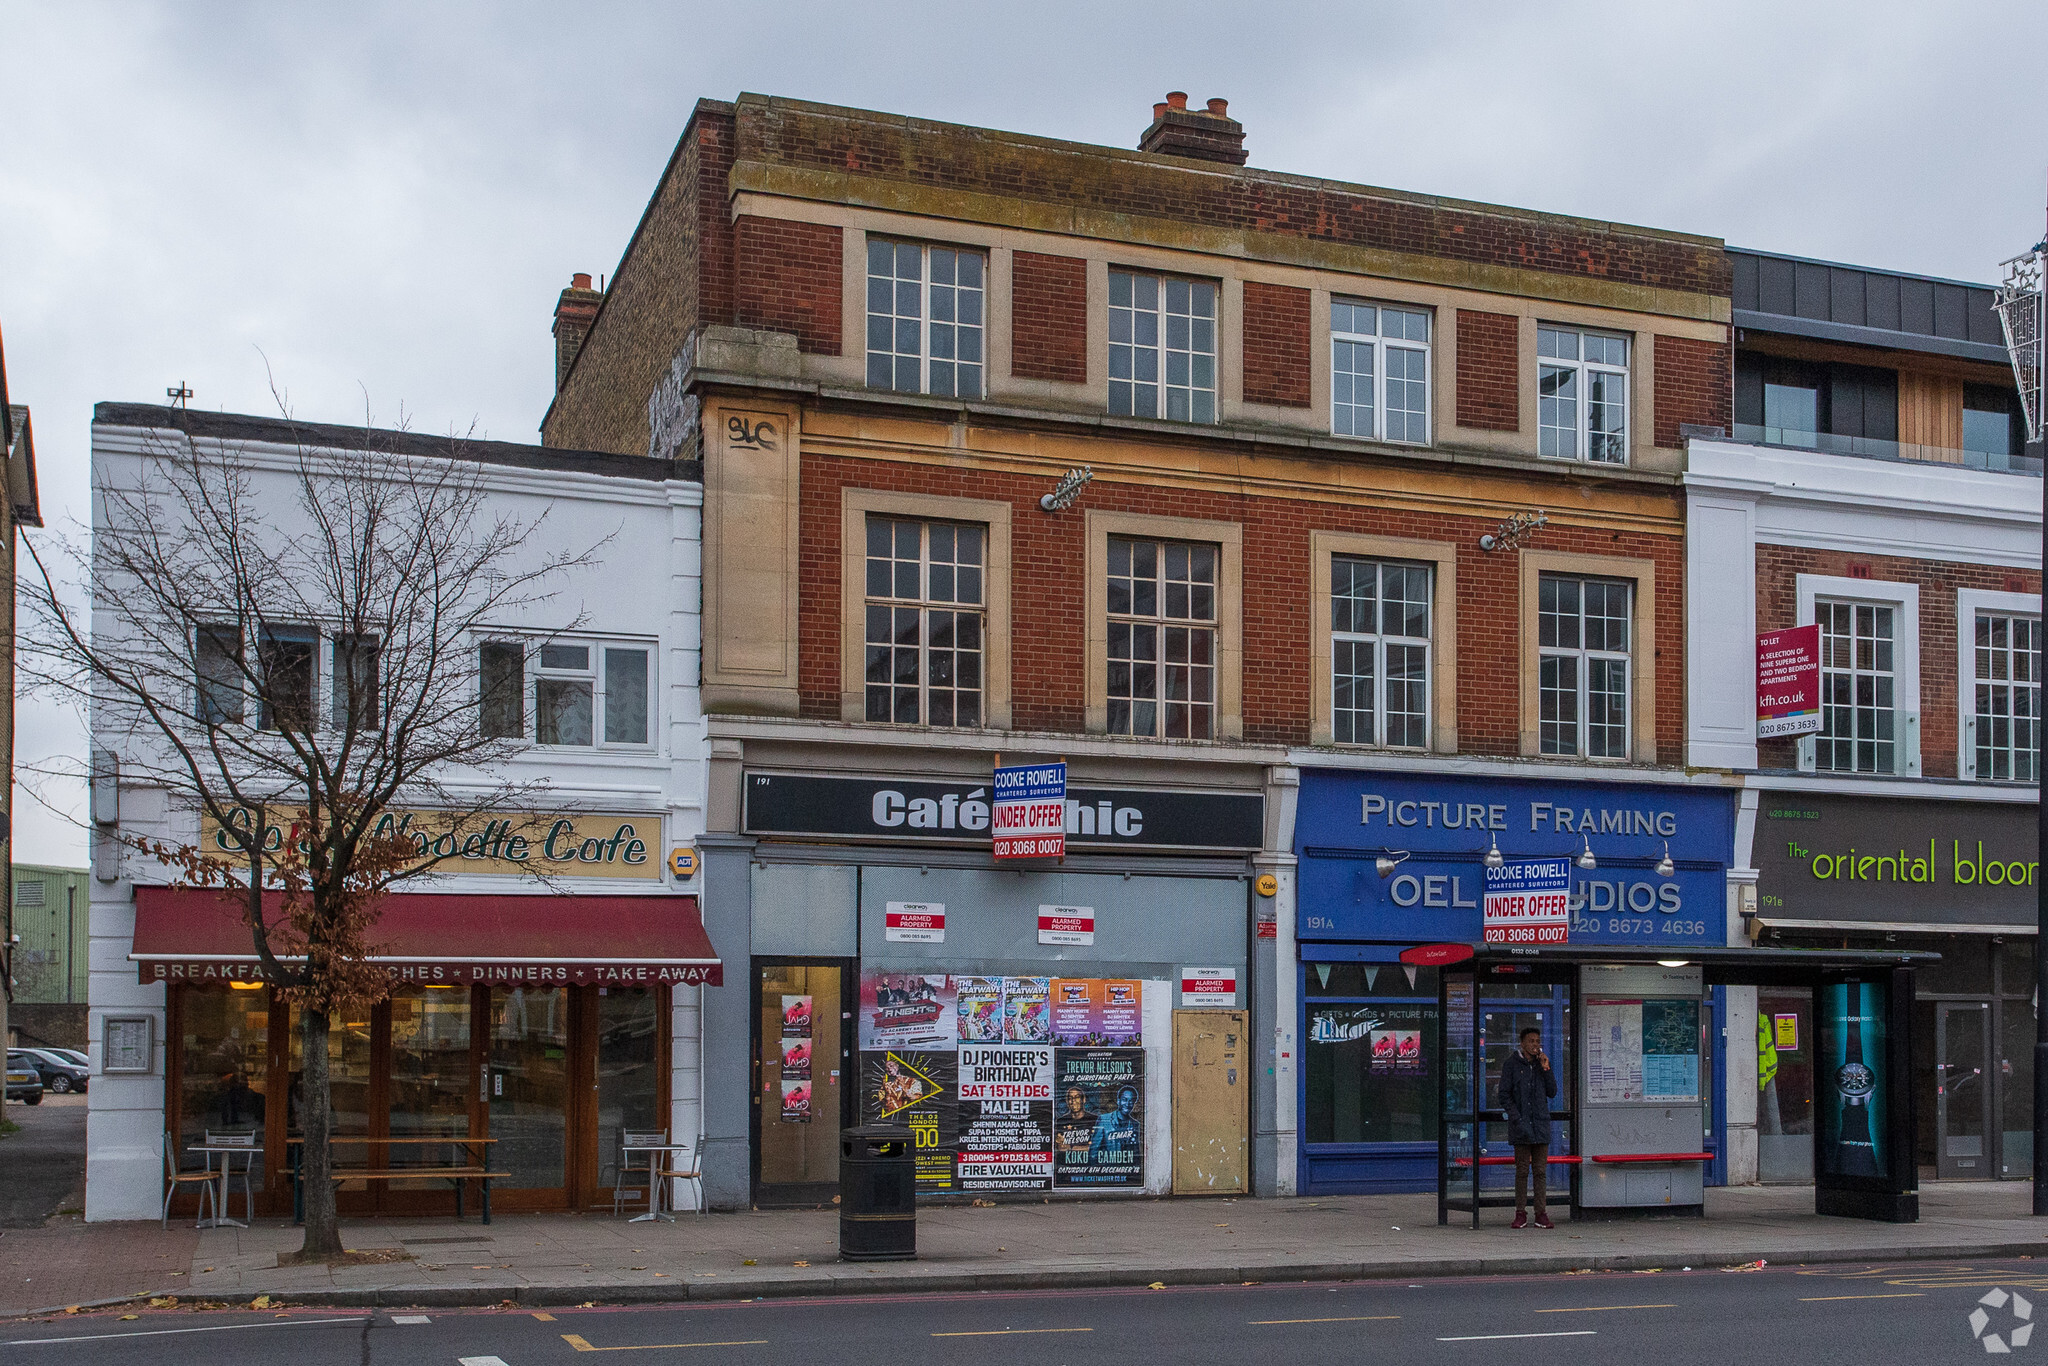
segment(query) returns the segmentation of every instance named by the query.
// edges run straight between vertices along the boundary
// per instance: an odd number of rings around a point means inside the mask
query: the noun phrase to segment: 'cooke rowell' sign
[[[874,778],[752,773],[746,778],[746,831],[759,834],[797,834],[823,837],[980,843],[992,839],[992,793],[989,783],[908,781]],[[1168,848],[1258,849],[1263,839],[1263,799],[1259,794],[1089,788],[1068,784],[1065,805],[1065,842],[1070,846]]]

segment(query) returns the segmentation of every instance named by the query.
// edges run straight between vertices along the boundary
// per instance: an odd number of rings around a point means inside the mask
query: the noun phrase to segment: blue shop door
[[[1501,1107],[1498,1089],[1502,1066],[1517,1047],[1521,1031],[1532,1026],[1542,1031],[1542,1044],[1558,1082],[1558,1094],[1551,1102],[1554,1113],[1567,1116],[1571,1102],[1566,1043],[1561,1030],[1562,1004],[1558,1000],[1482,999],[1481,1047],[1484,1079],[1483,1109],[1498,1112]],[[1513,1158],[1505,1119],[1488,1121],[1481,1152],[1484,1156]],[[1512,1163],[1490,1166],[1483,1172],[1482,1188],[1513,1186]],[[1569,1120],[1560,1117],[1551,1125],[1551,1153],[1569,1152]],[[1568,1170],[1562,1164],[1550,1168],[1553,1185],[1563,1182]]]

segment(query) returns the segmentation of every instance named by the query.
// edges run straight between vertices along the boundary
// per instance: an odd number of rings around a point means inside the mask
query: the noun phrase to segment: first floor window
[[[259,725],[260,730],[306,732],[314,726],[318,633],[309,628],[286,626],[264,626],[258,643]]]
[[[1896,692],[1895,651],[1897,607],[1887,604],[1819,601],[1814,605],[1821,638],[1821,694],[1823,729],[1815,740],[1815,762],[1819,769],[1850,772],[1891,773],[1896,771]]]
[[[376,729],[380,723],[380,642],[376,636],[346,634],[335,636],[331,646],[331,702],[332,726],[338,731]]]
[[[1431,569],[1428,565],[1341,556],[1331,557],[1332,736],[1337,743],[1425,748],[1428,742],[1429,720],[1431,605]]]
[[[1216,586],[1219,551],[1217,545],[1111,537],[1108,544],[1107,623],[1107,728],[1110,733],[1161,738],[1213,738],[1215,732],[1217,619]]]
[[[1627,453],[1629,339],[1620,336],[1544,326],[1538,328],[1539,454],[1544,457],[1595,463],[1626,464]]]
[[[1976,776],[1985,780],[2036,782],[2041,710],[2041,621],[2039,617],[1979,611],[1974,618],[1974,723]]]
[[[486,642],[479,647],[480,730],[485,738],[524,738],[524,704],[525,650],[520,643]]]
[[[647,745],[651,743],[653,650],[645,645],[555,641],[532,647],[516,642],[484,642],[478,647],[479,727],[485,738],[524,738],[527,702],[530,695],[533,739],[539,744],[575,747]]]
[[[195,646],[195,715],[202,726],[238,724],[243,720],[245,695],[242,659],[242,641],[240,628],[232,625],[202,625],[197,630]]]
[[[1548,574],[1540,576],[1538,609],[1539,663],[1539,747],[1542,754],[1618,759],[1629,756],[1633,584],[1626,581]]]
[[[982,725],[986,527],[874,515],[868,519],[865,654],[865,715],[869,721],[970,727]]]
[[[1109,411],[1113,414],[1203,423],[1216,422],[1216,324],[1217,290],[1213,282],[1110,271],[1108,320]]]

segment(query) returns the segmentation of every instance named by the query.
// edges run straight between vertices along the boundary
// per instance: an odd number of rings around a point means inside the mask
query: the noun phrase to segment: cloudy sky
[[[572,271],[610,272],[696,99],[756,91],[1113,145],[1132,145],[1167,89],[1230,99],[1256,166],[1714,235],[1738,245],[1979,281],[2042,235],[2048,123],[2048,5],[2013,3],[1700,3],[1398,4],[1090,3],[750,4],[277,3],[0,0],[0,311],[12,397],[34,409],[44,511],[53,524],[83,516],[92,403],[155,400],[184,380],[205,409],[272,412],[265,359],[302,417],[342,421],[409,416],[415,427],[531,441],[551,390],[551,304]],[[16,790],[16,859],[82,864],[76,788],[32,780]],[[20,712],[20,762],[35,769],[85,748],[71,718],[30,700]]]

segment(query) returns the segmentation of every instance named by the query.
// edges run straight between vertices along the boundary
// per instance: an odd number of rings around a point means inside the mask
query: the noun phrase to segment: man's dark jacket
[[[1558,1089],[1555,1074],[1536,1062],[1525,1058],[1518,1048],[1503,1064],[1498,1090],[1501,1107],[1507,1114],[1510,1142],[1518,1144],[1547,1144],[1552,1140],[1548,1101],[1555,1097]]]

